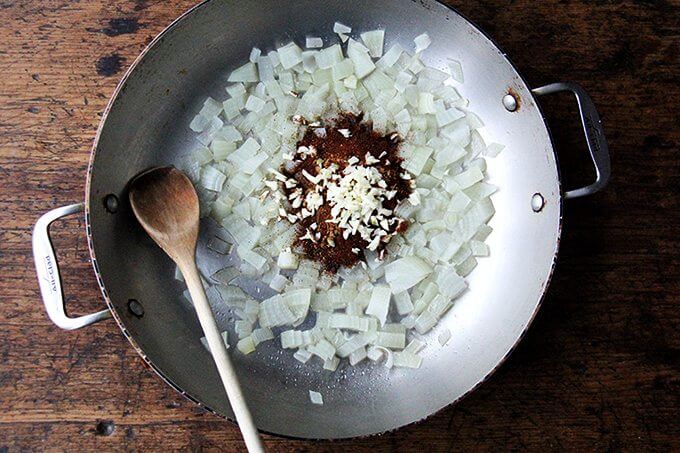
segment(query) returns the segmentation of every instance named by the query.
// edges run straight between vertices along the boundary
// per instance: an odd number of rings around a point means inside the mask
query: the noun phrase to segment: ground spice
[[[378,170],[386,185],[385,190],[397,192],[395,196],[388,200],[383,200],[382,207],[393,212],[388,220],[395,217],[393,211],[402,200],[408,198],[412,191],[412,181],[403,177],[405,171],[401,168],[402,158],[398,155],[401,139],[397,133],[382,135],[372,129],[372,124],[363,121],[363,114],[344,113],[323,125],[302,123],[306,129],[302,138],[297,144],[297,148],[306,147],[317,151],[306,155],[297,154],[293,161],[283,165],[280,172],[287,177],[294,179],[297,184],[293,187],[282,186],[288,200],[296,189],[301,188],[303,197],[316,189],[315,184],[304,175],[304,171],[313,176],[317,176],[321,168],[336,164],[340,174],[348,166],[350,158],[354,157],[359,160],[355,165],[370,166]],[[350,267],[364,259],[362,251],[370,244],[357,233],[344,238],[340,227],[335,223],[325,222],[331,218],[331,208],[324,195],[324,202],[313,215],[305,218],[301,214],[302,207],[289,207],[285,210],[301,218],[297,223],[298,236],[295,244],[307,257],[320,263],[326,271],[335,272],[341,266]],[[406,220],[392,221],[388,235],[383,237],[376,251],[382,254],[388,241],[393,235],[404,231],[407,226]],[[314,241],[302,238],[311,230],[316,237]],[[366,162],[367,154],[371,156],[371,162]]]

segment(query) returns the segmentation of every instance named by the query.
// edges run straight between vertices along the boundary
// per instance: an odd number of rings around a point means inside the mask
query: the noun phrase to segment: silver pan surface
[[[447,57],[462,61],[467,82],[459,89],[487,126],[481,131],[487,141],[506,144],[504,152],[488,162],[489,181],[501,188],[492,198],[497,211],[490,224],[494,229],[488,240],[492,253],[469,276],[470,289],[428,336],[421,369],[388,369],[366,363],[329,373],[316,366],[302,365],[271,341],[249,356],[231,353],[258,428],[272,433],[307,438],[342,438],[383,432],[423,419],[464,396],[487,378],[517,343],[535,316],[550,279],[559,245],[562,197],[556,159],[548,130],[531,91],[501,51],[486,36],[457,13],[432,0],[411,1],[381,0],[350,2],[341,0],[251,1],[210,0],[192,9],[157,37],[133,65],[117,89],[99,128],[89,169],[86,208],[87,231],[94,267],[109,309],[137,351],[170,385],[201,405],[231,419],[233,415],[211,359],[199,341],[202,334],[194,312],[181,298],[183,286],[173,278],[174,266],[138,226],[126,201],[126,185],[130,178],[150,166],[179,165],[197,144],[187,126],[208,93],[221,100],[229,71],[243,63],[253,45],[266,50],[293,40],[303,44],[306,35],[334,38],[332,26],[337,20],[359,30],[386,29],[386,48],[396,42],[409,49],[415,36],[426,31],[434,41],[423,57],[430,66],[445,69]],[[80,321],[65,321],[54,277],[56,263],[46,263],[41,254],[40,230],[60,214],[79,210],[75,207],[54,213],[35,229],[36,262],[46,304],[52,320],[62,319],[63,327],[74,328],[107,316],[105,312]],[[199,268],[206,276],[224,265],[223,260],[204,246],[212,225],[205,223],[198,251]],[[595,133],[588,139],[599,147],[590,153],[606,154],[605,138],[598,136],[599,119],[592,109]],[[229,330],[231,315],[216,303],[219,324]],[[577,196],[596,190],[607,180],[608,168],[598,170],[598,183]],[[323,393],[324,406],[309,404],[309,389]],[[446,327],[452,332],[451,341],[442,348],[436,337]],[[514,110],[502,100],[510,92],[518,104]]]

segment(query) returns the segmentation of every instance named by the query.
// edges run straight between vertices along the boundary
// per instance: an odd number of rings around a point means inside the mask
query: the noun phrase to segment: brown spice
[[[318,175],[320,168],[336,164],[340,173],[346,168],[351,157],[355,157],[360,160],[356,165],[371,166],[379,171],[386,184],[386,190],[397,192],[392,199],[383,201],[383,208],[393,211],[401,201],[407,198],[412,191],[412,182],[401,177],[404,171],[400,166],[403,160],[399,155],[400,137],[395,133],[384,136],[372,130],[372,124],[363,122],[363,114],[344,113],[324,126],[325,135],[314,132],[316,128],[309,126],[296,147],[304,146],[317,151],[304,157],[297,155],[291,166],[284,165],[280,171],[287,177],[295,179],[297,183],[296,188],[283,188],[286,199],[298,188],[302,188],[303,196],[315,190],[315,184],[303,175],[303,170],[313,176]],[[295,244],[309,258],[321,263],[325,271],[334,272],[341,266],[350,267],[364,259],[362,251],[369,245],[357,232],[345,239],[338,225],[326,221],[332,218],[330,207],[326,201],[312,216],[304,218],[300,215],[301,207],[294,209],[289,206],[287,211],[302,218],[297,224],[298,237]],[[380,243],[376,251],[382,255],[388,240],[395,234],[405,231],[408,222],[402,220],[393,223],[390,230]],[[301,239],[308,231],[312,232],[315,240]],[[380,162],[366,163],[367,153]],[[341,130],[347,130],[350,134],[342,134]]]

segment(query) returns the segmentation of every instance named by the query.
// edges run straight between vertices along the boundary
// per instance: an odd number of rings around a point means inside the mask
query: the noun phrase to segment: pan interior
[[[273,342],[264,343],[251,356],[231,353],[258,428],[278,434],[310,438],[343,438],[387,431],[421,419],[453,402],[480,383],[512,349],[533,318],[551,274],[560,228],[560,191],[555,159],[546,126],[527,86],[499,50],[486,37],[456,13],[433,1],[374,0],[362,2],[300,0],[283,4],[274,0],[244,2],[211,0],[195,8],[163,34],[136,65],[121,88],[103,124],[91,167],[88,204],[93,252],[109,301],[130,339],[169,382],[203,404],[228,417],[233,417],[211,358],[198,341],[202,334],[193,310],[181,299],[183,285],[173,279],[174,266],[137,225],[126,202],[116,214],[106,213],[102,200],[108,193],[127,200],[126,185],[130,178],[149,166],[178,165],[198,144],[187,126],[207,95],[224,100],[229,71],[245,62],[253,45],[265,51],[294,39],[301,45],[307,35],[336,39],[331,30],[336,20],[360,30],[386,29],[386,48],[396,42],[411,50],[413,37],[426,31],[434,42],[423,56],[427,64],[445,70],[447,57],[461,60],[467,82],[459,89],[487,126],[480,131],[486,140],[507,145],[499,157],[488,160],[489,181],[501,188],[492,198],[497,211],[490,225],[495,229],[488,240],[491,252],[469,276],[470,289],[428,335],[421,369],[389,369],[366,362],[329,373],[316,364],[303,365]],[[204,246],[211,224],[204,225],[197,258],[205,275],[225,265]],[[503,107],[502,98],[511,89],[521,98],[521,109],[511,114]],[[144,306],[144,317],[135,317],[127,308],[128,299],[136,299]],[[531,200],[534,193],[541,193],[547,202],[540,213],[532,211]],[[308,389],[322,392],[325,404],[320,407],[309,403]],[[448,345],[441,347],[436,338],[443,327],[453,332]],[[219,309],[218,321],[224,327],[230,326],[230,314]]]

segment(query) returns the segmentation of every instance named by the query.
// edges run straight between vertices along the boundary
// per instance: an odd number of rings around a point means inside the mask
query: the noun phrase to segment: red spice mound
[[[316,184],[304,175],[318,176],[321,169],[336,164],[339,175],[348,167],[350,158],[354,157],[359,160],[353,165],[376,168],[382,178],[385,190],[395,192],[393,198],[382,200],[382,208],[391,212],[386,218],[390,225],[375,251],[381,253],[392,236],[405,230],[408,222],[396,217],[393,212],[399,203],[412,193],[412,182],[409,177],[402,176],[405,172],[401,167],[402,159],[399,155],[400,137],[395,133],[384,136],[372,130],[372,124],[363,121],[363,114],[344,113],[322,126],[308,125],[303,137],[297,144],[297,149],[304,147],[312,152],[296,153],[292,161],[282,167],[281,171],[287,178],[296,180],[295,188],[282,185],[287,200],[295,196],[294,192],[301,189],[303,198],[317,189]],[[323,203],[312,215],[305,217],[302,213],[304,206],[288,206],[286,211],[298,217],[297,227],[298,235],[295,244],[309,258],[321,263],[325,271],[334,272],[341,266],[350,267],[364,259],[362,251],[370,244],[357,233],[344,237],[342,229],[336,223],[326,222],[331,219],[331,207],[323,191]]]

